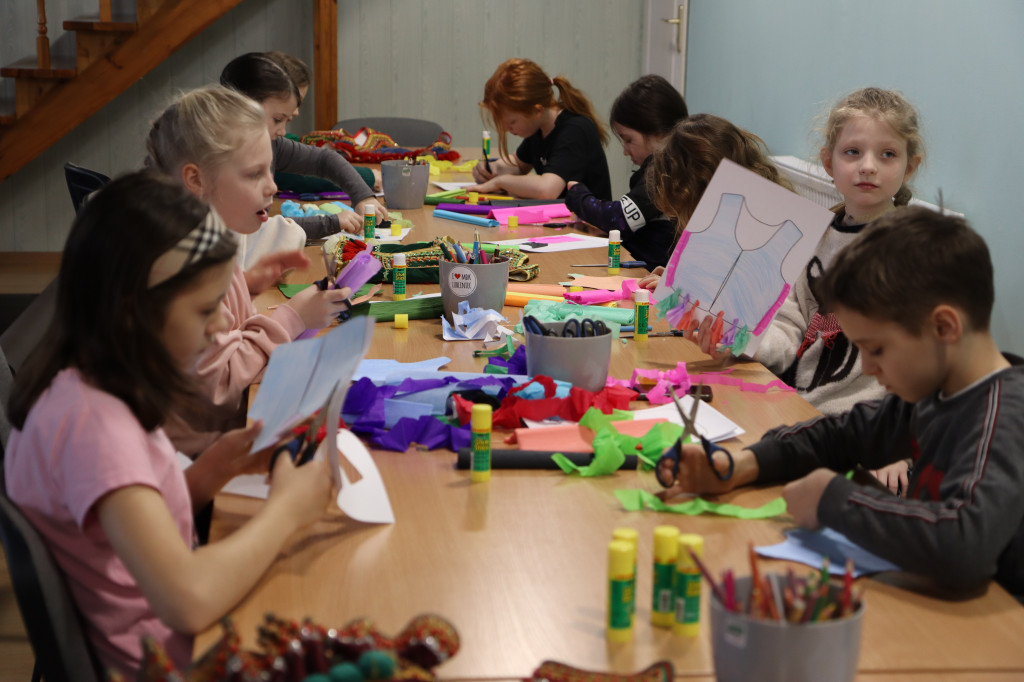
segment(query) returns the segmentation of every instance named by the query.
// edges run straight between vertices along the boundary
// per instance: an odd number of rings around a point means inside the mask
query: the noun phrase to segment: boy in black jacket
[[[1020,599],[1024,591],[1024,367],[1011,365],[996,347],[988,329],[994,294],[991,260],[985,242],[962,219],[919,208],[901,208],[881,218],[841,252],[818,285],[817,297],[835,314],[845,334],[861,349],[864,373],[875,377],[889,392],[882,400],[857,404],[849,413],[772,430],[749,449],[737,453],[735,475],[723,484],[712,475],[700,446],[686,446],[676,486],[667,492],[722,492],[744,484],[789,481],[783,492],[790,512],[800,525],[811,528],[828,525],[860,545],[910,571],[930,576],[949,587],[969,589],[993,578]],[[858,485],[841,475],[857,465],[874,470],[908,457],[914,464],[904,500],[878,489]],[[724,472],[724,456],[719,454],[714,466]]]

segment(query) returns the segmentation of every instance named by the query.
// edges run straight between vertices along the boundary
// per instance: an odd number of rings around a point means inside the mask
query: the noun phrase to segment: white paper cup
[[[389,209],[412,209],[421,208],[424,203],[429,176],[429,164],[412,164],[406,160],[386,160],[381,163],[381,179],[386,204]]]
[[[483,264],[457,263],[445,260],[440,261],[439,275],[443,309],[445,318],[452,324],[452,313],[458,312],[459,302],[468,301],[470,308],[492,309],[501,312],[503,308],[508,283],[509,261],[505,258],[501,258],[494,262]]]
[[[545,327],[559,335],[553,336],[526,333],[526,349],[527,371],[530,376],[543,375],[571,383],[575,386],[594,392],[600,391],[606,385],[611,353],[612,333],[591,337],[561,337],[564,323],[544,323]]]
[[[853,682],[857,672],[864,609],[863,604],[851,615],[841,619],[795,624],[753,619],[747,615],[729,612],[711,595],[712,648],[716,679],[720,682],[746,682],[750,680],[761,682]],[[750,589],[750,577],[736,578],[736,598],[746,603]],[[833,595],[840,591],[833,585]]]

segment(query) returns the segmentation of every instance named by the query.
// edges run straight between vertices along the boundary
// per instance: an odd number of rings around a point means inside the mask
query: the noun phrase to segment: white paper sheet
[[[478,184],[475,182],[448,182],[432,181],[432,183],[443,191],[453,191]]]

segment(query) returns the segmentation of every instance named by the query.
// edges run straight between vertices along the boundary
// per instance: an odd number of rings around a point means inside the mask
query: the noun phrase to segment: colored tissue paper
[[[525,345],[521,344],[507,360],[499,356],[495,356],[488,358],[488,367],[500,367],[504,369],[506,374],[527,374],[526,362]]]
[[[567,398],[555,398],[556,384],[552,378],[540,375],[527,383],[510,390],[493,416],[493,426],[497,428],[514,429],[520,426],[522,418],[538,420],[556,416],[569,421],[578,421],[591,406],[609,414],[614,409],[627,409],[630,403],[637,395],[634,391],[622,387],[612,386],[595,393],[573,386]],[[518,393],[532,384],[542,385],[545,391],[544,398],[529,400],[522,398]]]
[[[542,223],[555,221],[556,219],[569,217],[571,213],[563,202],[549,204],[503,208],[492,208],[489,216],[503,225],[507,225],[509,216],[517,216],[520,225],[535,223]]]
[[[569,273],[569,277],[573,280],[565,284],[567,286],[579,286],[590,289],[597,289],[609,291],[620,291],[624,282],[631,279],[635,280],[638,279],[620,275],[606,276],[598,276],[582,274]]]
[[[373,432],[372,441],[377,447],[403,453],[414,444],[421,446],[428,450],[443,447],[454,451],[470,445],[471,433],[469,428],[449,425],[433,416],[422,416],[417,419],[406,417],[400,419],[391,430],[378,429]]]
[[[568,291],[564,294],[564,298],[568,301],[583,305],[593,305],[612,301],[627,300],[632,299],[633,293],[638,289],[638,280],[634,278],[623,280],[621,287],[618,291],[598,290],[591,290],[576,292]]]
[[[742,519],[764,519],[779,516],[786,513],[786,505],[783,498],[777,498],[757,508],[748,508],[726,503],[716,503],[697,497],[681,503],[669,504],[662,501],[653,494],[644,490],[634,489],[632,490],[615,490],[615,495],[626,511],[640,511],[646,508],[653,511],[688,515],[692,516],[707,513]]]
[[[442,322],[443,338],[447,341],[472,340],[481,340],[488,342],[502,335],[510,335],[514,332],[498,323],[508,320],[499,312],[491,309],[469,308],[469,301],[460,301],[457,312],[452,314],[452,324],[448,324],[447,318],[441,317]]]

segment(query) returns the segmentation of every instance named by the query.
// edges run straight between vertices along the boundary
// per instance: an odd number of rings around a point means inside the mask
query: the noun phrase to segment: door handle
[[[676,26],[676,52],[682,54],[682,33],[684,22],[683,18],[684,4],[677,4],[677,14],[675,18],[663,18],[660,20],[668,24],[672,24]]]

